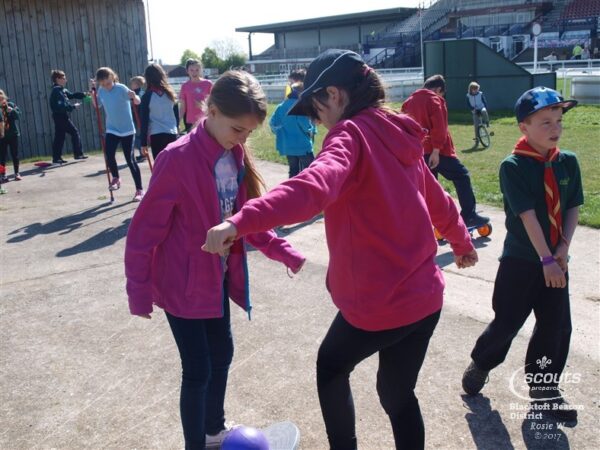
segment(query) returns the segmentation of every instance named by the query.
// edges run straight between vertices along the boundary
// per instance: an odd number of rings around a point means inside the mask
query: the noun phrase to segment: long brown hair
[[[215,82],[207,101],[207,107],[213,105],[224,115],[230,118],[235,118],[249,114],[255,116],[262,125],[267,113],[267,98],[258,81],[251,75],[243,71],[227,71]],[[256,169],[250,148],[244,144],[244,156],[245,174],[244,181],[249,199],[259,197],[266,188],[265,182]]]
[[[383,109],[387,111],[392,111],[385,106],[385,89],[381,78],[377,72],[366,64],[357,64],[354,70],[350,81],[344,85],[335,86],[346,91],[349,97],[349,102],[345,109],[341,119],[348,119],[363,110],[370,107]],[[318,120],[318,115],[315,107],[313,101],[317,101],[318,103],[325,104],[328,98],[328,94],[326,88],[321,90],[310,96],[304,100],[306,110],[312,119]]]
[[[167,76],[164,70],[160,65],[155,63],[152,63],[146,67],[145,71],[144,76],[146,80],[147,89],[149,90],[153,88],[163,91],[171,101],[176,102],[176,94],[172,86],[168,83]]]

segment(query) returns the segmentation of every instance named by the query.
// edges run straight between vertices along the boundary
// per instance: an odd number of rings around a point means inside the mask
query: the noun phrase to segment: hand
[[[556,262],[549,265],[543,266],[543,271],[546,284],[547,287],[558,288],[562,288],[566,287],[566,280],[565,275],[562,269]]]
[[[146,146],[142,146],[141,148],[141,152],[144,157],[148,157],[148,147]]]
[[[12,107],[11,109],[11,107],[7,105],[6,109],[8,114],[9,113],[14,110],[13,109]]]
[[[128,90],[128,97],[132,100],[134,100],[136,96],[135,92],[134,92],[130,90],[129,92]]]
[[[435,169],[439,164],[440,159],[439,154],[439,149],[433,149],[432,153],[430,154],[428,164],[431,169]]]
[[[226,221],[212,228],[207,233],[206,243],[202,247],[203,250],[209,253],[224,255],[232,245],[237,235],[237,228],[230,222]]]
[[[471,267],[475,265],[478,261],[478,254],[474,248],[471,252],[465,255],[454,255],[456,265],[460,269]]]
[[[149,314],[139,314],[138,316],[142,318],[149,319],[151,319],[151,315]]]
[[[567,244],[563,241],[558,246],[553,256],[556,262],[565,274],[568,270],[568,252],[569,248]]]
[[[90,79],[89,82],[89,90],[91,91],[95,89],[96,87],[96,83],[95,79]]]

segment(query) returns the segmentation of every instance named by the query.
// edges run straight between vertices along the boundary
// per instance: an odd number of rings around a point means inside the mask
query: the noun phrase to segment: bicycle
[[[477,147],[479,141],[484,148],[488,148],[491,144],[491,137],[495,134],[488,130],[489,125],[482,122],[482,110],[473,110],[473,121],[475,136],[474,140]]]

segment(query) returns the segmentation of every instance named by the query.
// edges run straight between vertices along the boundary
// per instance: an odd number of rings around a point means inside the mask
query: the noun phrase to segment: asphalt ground
[[[137,204],[130,202],[135,190],[126,166],[121,166],[124,183],[113,204],[109,204],[102,158],[95,158],[41,170],[27,163],[23,168],[24,180],[3,185],[8,194],[0,196],[1,237],[0,322],[0,449],[174,449],[183,447],[178,407],[180,375],[179,355],[162,310],[158,310],[150,321],[130,316],[124,288],[123,251],[128,225]],[[483,206],[479,209],[491,216],[495,232],[487,239],[475,239],[481,261],[476,267],[458,271],[447,245],[440,245],[438,259],[447,283],[443,313],[431,342],[417,388],[426,427],[426,447],[445,449],[599,449],[599,380],[600,230],[579,227],[571,247],[571,304],[573,331],[566,372],[579,375],[564,385],[566,398],[580,410],[577,427],[565,428],[548,419],[523,419],[528,401],[517,396],[510,387],[511,376],[522,367],[527,343],[534,323],[531,317],[515,339],[506,361],[493,372],[481,396],[464,397],[460,382],[474,342],[492,317],[491,296],[504,234],[503,211]],[[253,251],[249,257],[253,311],[251,322],[240,308],[231,309],[236,349],[226,397],[227,418],[233,422],[260,427],[282,420],[292,420],[301,428],[301,449],[327,449],[327,443],[316,391],[315,364],[318,347],[336,312],[324,285],[327,257],[322,216],[312,221],[280,230],[309,259],[302,273],[290,280],[282,266]],[[378,400],[375,386],[377,358],[373,356],[358,366],[351,378],[357,417],[359,449],[393,449],[391,429]],[[287,167],[262,161],[258,167],[271,186],[286,177]],[[149,175],[147,166],[142,166],[145,185]]]

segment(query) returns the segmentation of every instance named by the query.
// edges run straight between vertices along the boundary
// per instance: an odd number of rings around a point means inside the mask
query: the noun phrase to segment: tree
[[[233,53],[228,56],[223,65],[224,70],[227,70],[231,68],[239,68],[243,67],[246,63],[247,59],[245,54],[239,53]]]
[[[216,53],[221,60],[225,60],[234,54],[243,54],[243,50],[240,45],[235,39],[231,38],[225,38],[217,40],[213,40],[211,44],[211,48],[215,50]]]
[[[209,47],[206,47],[203,52],[201,58],[200,57],[203,67],[208,68],[216,68],[220,70],[223,62],[218,56],[215,50]]]
[[[201,58],[197,53],[190,49],[186,49],[183,53],[180,60],[180,65],[185,66],[187,60],[189,59],[193,59],[200,60]]]

